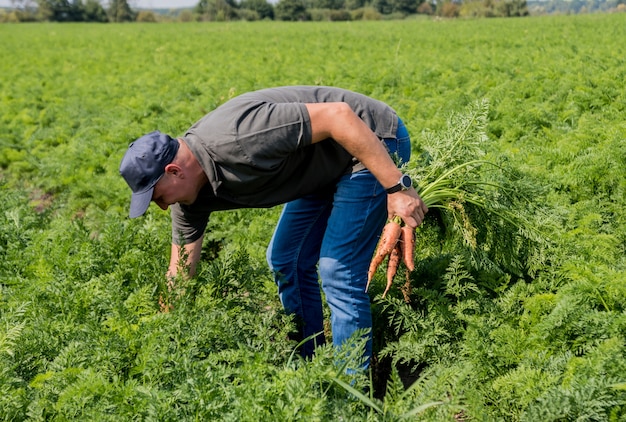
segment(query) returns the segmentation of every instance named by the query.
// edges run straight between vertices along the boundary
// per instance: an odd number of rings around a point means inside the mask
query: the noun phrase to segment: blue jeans
[[[319,280],[331,312],[331,327],[334,346],[341,346],[359,329],[370,329],[366,345],[365,357],[367,366],[372,353],[372,321],[369,295],[365,291],[367,280],[367,271],[379,237],[387,218],[387,197],[383,187],[367,169],[342,176],[333,192],[310,195],[285,204],[267,251],[267,261],[275,277],[281,302],[287,313],[294,314],[299,328],[296,339],[301,340],[311,336],[318,335],[304,344],[300,352],[305,357],[311,356],[316,345],[324,344],[322,299]],[[411,151],[409,134],[400,119],[395,139],[383,139],[390,154],[402,163],[408,162]]]

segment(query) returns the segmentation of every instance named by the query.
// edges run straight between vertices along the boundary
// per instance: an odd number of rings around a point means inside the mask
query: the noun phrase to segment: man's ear
[[[181,170],[183,169],[178,165],[174,163],[171,163],[165,166],[165,173],[171,175],[175,177],[183,178],[185,173]]]

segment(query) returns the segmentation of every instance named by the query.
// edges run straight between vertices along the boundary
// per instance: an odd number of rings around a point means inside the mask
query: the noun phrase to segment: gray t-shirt
[[[332,189],[340,177],[354,168],[356,160],[332,138],[312,145],[311,123],[304,103],[346,102],[380,139],[395,137],[398,119],[394,110],[384,103],[360,94],[339,88],[310,86],[289,87],[271,88],[244,94],[230,100],[206,115],[189,129],[183,138],[207,175],[209,181],[202,190],[195,203],[191,205],[174,204],[171,208],[173,241],[177,244],[195,241],[203,234],[211,211],[251,207],[269,207],[287,202],[311,193]]]

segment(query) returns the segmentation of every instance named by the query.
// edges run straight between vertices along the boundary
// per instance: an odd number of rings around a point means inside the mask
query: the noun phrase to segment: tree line
[[[11,0],[12,7],[4,11],[0,10],[0,22],[28,22],[39,21],[62,22],[149,22],[172,21],[190,22],[194,21],[269,20],[296,21],[320,20],[333,21],[359,20],[400,19],[416,14],[437,16],[449,18],[460,17],[517,17],[532,14],[563,13],[584,13],[598,11],[626,11],[626,0],[419,0],[279,0],[274,4],[266,0],[201,0],[192,8],[164,10],[136,10],[125,0],[109,0],[104,3],[100,0]]]
[[[138,13],[132,9],[126,0],[109,0],[107,7],[103,6],[100,0],[11,0],[12,7],[10,11],[5,13],[5,21],[28,22],[39,21],[62,22],[128,22],[136,20]]]
[[[199,0],[195,7],[186,9],[174,9],[166,11],[144,10],[137,10],[131,6],[127,0],[109,0],[105,2],[98,0],[11,0],[12,8],[0,12],[0,22],[31,22],[38,21],[63,22],[135,22],[180,21],[184,22],[197,21],[264,20],[299,21],[316,20],[363,20],[396,19],[416,14],[431,15],[446,17],[471,16],[524,16],[528,14],[526,0],[280,0],[273,4],[266,0]]]

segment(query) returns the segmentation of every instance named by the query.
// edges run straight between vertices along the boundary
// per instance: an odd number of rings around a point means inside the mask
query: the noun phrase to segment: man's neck
[[[199,162],[182,138],[178,138],[179,144],[180,144],[179,151],[181,162],[185,166],[186,171],[194,185],[198,193],[204,185],[209,181],[204,171]]]

